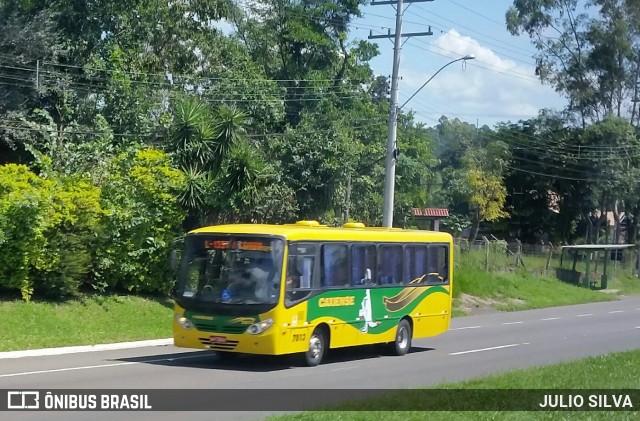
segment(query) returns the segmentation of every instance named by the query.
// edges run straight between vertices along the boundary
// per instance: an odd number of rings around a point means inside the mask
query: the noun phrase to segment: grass
[[[610,288],[618,289],[621,295],[634,295],[640,294],[640,278],[627,274],[619,275],[610,282],[609,283]]]
[[[476,379],[460,383],[440,385],[437,389],[467,389],[472,391],[479,389],[542,389],[552,394],[556,390],[573,390],[577,393],[578,389],[640,389],[640,350],[636,350],[588,358],[572,362],[515,371],[493,376]],[[487,412],[475,411],[453,412],[395,411],[391,408],[415,408],[416,404],[430,395],[428,389],[413,389],[385,395],[379,398],[336,405],[333,410],[308,412],[284,416],[270,417],[269,421],[295,421],[299,420],[324,421],[396,420],[401,421],[422,420],[428,418],[432,420],[559,420],[627,420],[638,419],[640,412],[591,411],[557,412],[493,411]],[[633,401],[634,409],[638,409],[638,402]],[[473,392],[469,392],[469,397],[473,396]]]
[[[460,268],[455,275],[454,294],[454,300],[459,300],[462,293],[495,301],[497,310],[510,311],[568,305],[611,300],[616,299],[615,295],[607,294],[565,283],[550,277],[538,277],[521,270],[511,273],[488,273],[469,268]]]
[[[568,284],[550,277],[535,276],[523,271],[519,271],[515,273],[490,273],[461,269],[456,275],[455,279],[461,292],[478,297],[491,298],[504,301],[504,304],[499,305],[497,309],[510,311],[594,302],[614,300],[615,296]]]
[[[490,272],[484,271],[486,255],[481,251],[468,251],[458,256],[455,272],[454,299],[454,316],[467,314],[481,307],[489,307],[497,310],[511,311],[614,300],[620,295],[640,294],[640,279],[630,275],[630,270],[619,269],[614,273],[610,273],[609,290],[619,290],[614,294],[606,294],[563,282],[553,276],[544,275],[546,260],[545,256],[524,256],[526,268],[515,268],[515,258],[503,254],[490,254]],[[471,295],[473,300],[464,301]]]
[[[95,296],[71,301],[55,303],[34,301],[27,303],[20,301],[0,301],[0,313],[4,319],[0,326],[0,351],[22,350],[73,345],[90,345],[94,344],[170,337],[172,312],[169,300],[161,299],[153,299],[131,296]]]

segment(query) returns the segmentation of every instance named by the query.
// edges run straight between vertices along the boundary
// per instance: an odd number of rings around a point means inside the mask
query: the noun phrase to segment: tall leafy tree
[[[637,181],[640,174],[640,143],[633,128],[628,121],[618,118],[608,118],[589,127],[584,133],[585,157],[595,176],[594,188],[602,196],[600,211],[601,216],[606,211],[612,210],[616,226],[616,234],[620,234],[621,226],[621,217],[623,213],[629,220],[637,218],[638,214]],[[606,220],[602,217],[597,219],[592,240],[598,242],[601,224]],[[619,235],[615,235],[616,242]]]
[[[436,128],[436,149],[439,162],[437,166],[441,173],[440,181],[442,186],[440,190],[444,199],[442,203],[449,207],[456,220],[461,221],[467,220],[471,222],[470,241],[474,241],[482,221],[493,221],[508,216],[505,210],[506,198],[506,188],[504,184],[504,178],[510,153],[508,146],[503,139],[497,136],[487,127],[479,128],[458,119],[451,120],[443,116]]]
[[[583,127],[591,121],[597,121],[610,114],[633,120],[636,110],[633,100],[638,80],[638,59],[640,52],[637,39],[640,22],[638,18],[640,6],[634,0],[514,0],[513,5],[506,14],[507,28],[514,35],[527,34],[537,49],[537,73],[542,81],[550,84],[569,99],[569,109],[577,114]],[[586,7],[590,7],[595,12],[588,14]]]
[[[365,5],[365,0],[307,0],[301,1],[277,0],[253,2],[249,12],[244,16],[236,15],[236,21],[240,36],[256,61],[263,63],[265,74],[278,82],[286,90],[285,103],[285,123],[295,127],[302,121],[302,111],[315,109],[319,100],[328,95],[347,96],[358,86],[348,81],[349,68],[354,65],[354,55],[347,44],[348,25],[352,19],[360,15],[360,6]]]
[[[543,111],[539,117],[514,124],[502,124],[497,127],[497,136],[507,141],[510,151],[510,157],[505,181],[509,195],[507,205],[512,216],[512,224],[517,227],[516,235],[524,241],[539,241],[543,234],[552,233],[551,241],[570,241],[576,234],[576,221],[580,219],[587,220],[587,216],[596,205],[596,201],[590,181],[594,176],[589,167],[584,165],[584,149],[581,145],[579,129],[567,127],[567,119],[565,115]]]

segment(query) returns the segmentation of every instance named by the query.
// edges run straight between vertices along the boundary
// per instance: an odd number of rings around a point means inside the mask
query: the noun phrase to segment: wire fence
[[[523,244],[519,240],[509,241],[484,237],[473,242],[463,239],[455,239],[456,266],[484,270],[490,272],[512,272],[519,268],[538,275],[555,276],[562,280],[573,283],[581,283],[585,278],[597,281],[619,277],[627,277],[640,275],[638,247],[634,247],[618,250],[602,250],[596,251],[584,250],[573,253],[562,252],[562,247],[551,243],[537,244]],[[606,287],[606,283],[601,287]]]

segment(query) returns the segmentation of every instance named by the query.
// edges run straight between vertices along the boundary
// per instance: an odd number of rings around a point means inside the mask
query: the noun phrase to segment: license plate
[[[227,338],[224,336],[210,336],[210,342],[215,343],[223,343],[227,341]]]

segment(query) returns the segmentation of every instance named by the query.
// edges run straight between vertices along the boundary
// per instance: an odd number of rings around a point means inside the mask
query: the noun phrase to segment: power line
[[[507,46],[506,48],[510,49],[515,46],[500,39],[488,36],[484,33],[469,27],[456,22],[452,20],[438,14],[434,12],[428,12],[424,9],[423,9],[418,6],[423,12],[439,18],[452,24],[458,27],[463,28],[469,31],[477,34],[481,37],[485,37],[485,38],[493,40],[493,41]],[[500,48],[505,48],[504,46]],[[517,53],[521,54],[520,52]]]
[[[460,4],[453,0],[449,0],[450,2],[451,3],[472,13],[483,18],[488,21],[494,23],[502,28],[506,27],[505,26],[505,23],[503,23],[499,22],[480,13],[465,6]]]
[[[23,126],[0,125],[0,129],[30,131],[44,133],[42,132],[69,134],[110,136],[121,137],[158,137],[157,134],[150,134],[144,135],[128,133],[112,133],[108,131],[63,130],[52,128],[48,129],[44,127],[39,128]],[[301,132],[293,130],[285,133],[276,133],[254,134],[246,135],[247,138],[280,137],[291,135],[309,135],[323,133],[333,133],[337,129],[326,129],[324,130],[318,130]],[[355,120],[365,122],[370,121],[367,125],[362,125],[338,127],[338,130],[342,129],[351,130],[367,128],[369,127],[386,125],[388,123],[377,120]]]
[[[596,182],[610,181],[614,181],[601,178],[594,179],[592,178],[586,178],[570,177],[553,174],[539,172],[535,171],[527,170],[521,168],[513,167],[505,163],[505,167],[514,171],[536,175],[545,177],[549,178],[566,180],[571,181]]]

